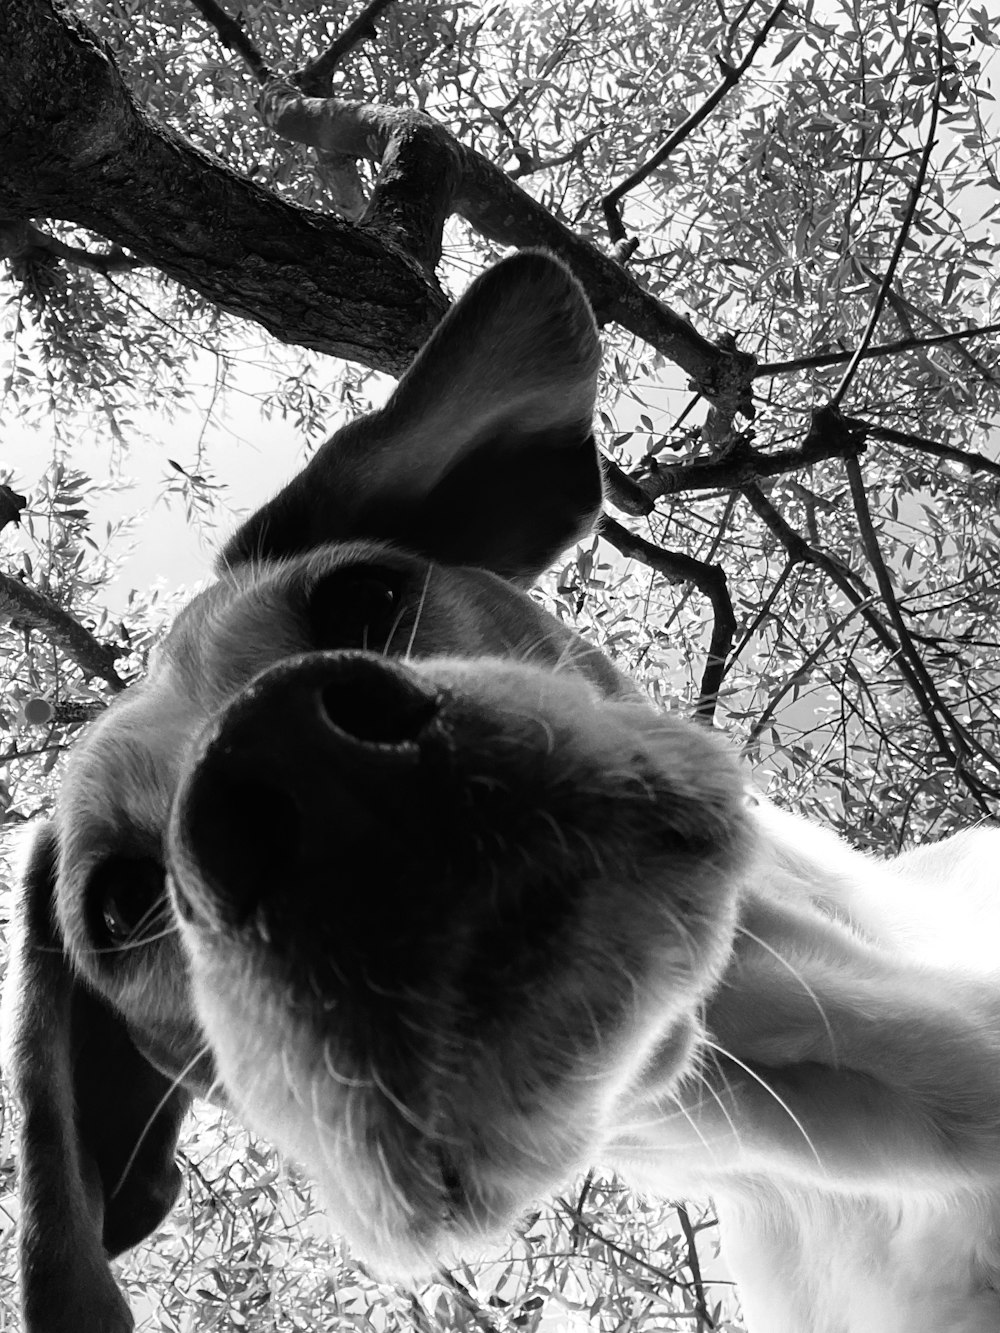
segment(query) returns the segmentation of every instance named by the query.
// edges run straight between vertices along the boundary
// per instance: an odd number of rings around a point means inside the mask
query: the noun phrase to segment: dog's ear
[[[224,564],[294,555],[332,541],[358,537],[391,540],[445,563],[478,565],[518,580],[531,579],[592,525],[602,503],[601,473],[591,430],[600,353],[594,318],[581,288],[562,263],[541,251],[513,255],[477,279],[443,320],[382,409],[337,431],[293,481],[238,531],[222,554]]]
[[[121,1018],[74,975],[54,923],[55,839],[49,826],[38,830],[15,906],[13,937],[3,999],[3,1057],[6,1078],[20,1107],[19,1162],[21,1295],[26,1333],[78,1333],[81,1329],[120,1333],[132,1328],[132,1319],[108,1267],[108,1258],[137,1243],[157,1227],[176,1199],[181,1179],[174,1158],[178,1131],[191,1097],[158,1071],[136,1049]]]

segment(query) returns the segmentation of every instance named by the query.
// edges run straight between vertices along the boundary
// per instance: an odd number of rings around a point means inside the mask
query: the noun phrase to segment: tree
[[[553,606],[621,657],[663,702],[725,727],[748,748],[763,783],[875,849],[940,832],[993,811],[1000,793],[1000,678],[996,669],[998,333],[996,116],[984,71],[997,41],[984,6],[854,0],[727,6],[696,0],[551,0],[529,7],[499,0],[473,8],[382,0],[336,15],[310,0],[279,8],[252,0],[236,16],[213,1],[7,0],[0,13],[0,243],[8,260],[10,357],[2,411],[41,420],[62,439],[95,418],[127,446],[138,404],[183,405],[192,361],[209,345],[220,366],[216,412],[239,382],[241,347],[267,330],[264,359],[275,371],[263,408],[295,415],[314,437],[334,410],[363,405],[373,371],[399,372],[447,307],[448,293],[505,245],[545,245],[565,257],[586,287],[609,346],[599,440],[607,456],[610,509],[599,540],[569,558],[545,591]],[[69,451],[24,510],[12,482],[0,501],[5,538],[19,512],[28,531],[0,570],[7,615],[4,801],[13,820],[45,806],[46,774],[85,713],[139,670],[161,614],[140,591],[121,627],[100,608],[109,557],[88,526],[90,492]],[[705,1328],[715,1323],[687,1231],[676,1252],[688,1269],[677,1295]],[[572,1208],[572,1244],[590,1256],[595,1245],[591,1183]],[[177,483],[197,508],[212,486],[210,461]],[[440,1297],[473,1322],[474,1294],[459,1278]],[[324,385],[319,353],[347,358],[339,387]],[[639,1326],[650,1295],[637,1276],[628,1317]]]

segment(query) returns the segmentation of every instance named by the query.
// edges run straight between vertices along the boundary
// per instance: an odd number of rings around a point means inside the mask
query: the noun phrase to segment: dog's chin
[[[349,1075],[338,1068],[327,1043],[317,1042],[314,1025],[321,1015],[297,1015],[248,982],[246,971],[232,974],[200,950],[194,977],[194,995],[228,1101],[247,1125],[267,1138],[314,1183],[331,1232],[347,1241],[354,1256],[387,1280],[414,1281],[450,1265],[494,1253],[527,1209],[599,1157],[601,1145],[614,1130],[616,1104],[630,1102],[630,1090],[651,1063],[672,1084],[692,1065],[701,1028],[690,1015],[678,1015],[671,1024],[621,1035],[617,1060],[609,1050],[602,1071],[580,1069],[543,1089],[531,1088],[513,1071],[470,1054],[467,1078],[458,1070],[412,1092],[408,1105],[395,1095],[383,1077]]]

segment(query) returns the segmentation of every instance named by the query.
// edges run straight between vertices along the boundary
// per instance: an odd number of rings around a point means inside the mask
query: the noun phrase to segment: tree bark
[[[289,204],[237,174],[172,131],[153,122],[135,102],[109,53],[86,27],[51,0],[0,0],[0,214],[15,218],[42,216],[63,219],[96,231],[229,312],[260,323],[279,339],[398,374],[410,361],[448,306],[442,291],[413,258],[383,235]]]

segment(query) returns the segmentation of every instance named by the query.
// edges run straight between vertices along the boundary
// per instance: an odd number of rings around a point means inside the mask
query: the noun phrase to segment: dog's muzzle
[[[669,1078],[691,1057],[697,1005],[722,968],[732,926],[734,869],[747,857],[747,834],[740,784],[714,738],[629,700],[603,699],[586,680],[513,661],[434,659],[404,664],[362,652],[341,651],[292,657],[261,674],[223,712],[197,744],[174,806],[168,852],[170,879],[200,1020],[232,1103],[318,1179],[335,1222],[372,1257],[408,1255],[417,1268],[453,1236],[493,1232],[582,1161],[620,1090],[655,1044]]]

